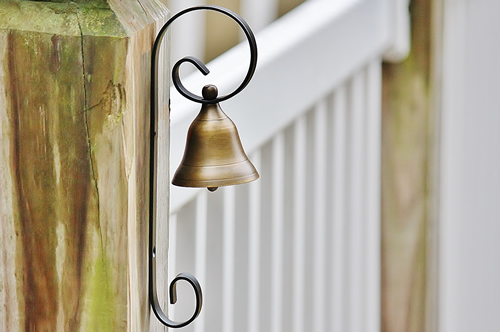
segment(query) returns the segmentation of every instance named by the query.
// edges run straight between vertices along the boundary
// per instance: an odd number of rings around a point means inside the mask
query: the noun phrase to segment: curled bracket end
[[[250,49],[250,64],[246,75],[242,83],[232,93],[213,99],[206,99],[191,92],[184,87],[179,76],[179,69],[181,64],[188,62],[192,64],[201,72],[206,76],[209,72],[208,68],[197,58],[190,56],[185,57],[175,63],[172,72],[172,80],[174,85],[181,95],[193,102],[215,104],[224,101],[234,96],[240,92],[247,86],[254,74],[257,64],[257,46],[255,37],[249,25],[237,14],[223,7],[206,5],[208,6],[198,6],[189,8],[181,12],[173,17],[165,24],[164,28],[180,16],[185,13],[196,10],[212,10],[224,14],[234,20],[242,29],[249,43]]]
[[[174,305],[177,301],[177,296],[176,285],[178,281],[183,280],[188,282],[192,286],[195,293],[196,303],[195,309],[190,319],[186,321],[182,322],[176,322],[169,319],[163,311],[162,311],[156,298],[152,303],[153,311],[160,322],[166,326],[170,328],[179,328],[187,326],[197,318],[201,312],[203,299],[201,286],[196,278],[190,274],[186,273],[181,273],[172,280],[169,288],[170,302]]]

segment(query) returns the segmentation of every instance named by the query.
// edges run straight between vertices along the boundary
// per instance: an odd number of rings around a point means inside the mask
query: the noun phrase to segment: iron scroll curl
[[[177,301],[177,297],[176,286],[178,281],[183,280],[188,282],[193,288],[195,293],[196,301],[195,310],[191,317],[187,320],[183,322],[176,322],[169,319],[160,307],[156,291],[152,294],[153,298],[151,304],[154,313],[158,320],[168,327],[171,328],[181,328],[187,326],[197,318],[201,311],[202,305],[202,292],[201,287],[199,283],[195,277],[190,274],[186,273],[180,273],[174,278],[170,284],[169,290],[170,302],[171,304],[175,304]]]
[[[203,10],[209,10],[224,14],[234,20],[242,29],[248,41],[250,49],[250,61],[247,73],[241,84],[232,92],[226,95],[220,96],[214,99],[206,99],[191,92],[182,84],[179,73],[180,66],[186,62],[193,64],[203,75],[207,75],[211,72],[202,61],[195,57],[191,56],[184,57],[175,63],[172,70],[172,80],[174,85],[181,95],[190,100],[197,103],[214,104],[224,101],[231,98],[243,90],[248,84],[252,78],[257,65],[257,56],[258,56],[256,39],[253,32],[247,22],[237,14],[232,11],[220,6],[202,5],[185,9],[171,17],[164,25],[159,32],[153,48],[153,55],[156,54],[153,65],[156,68],[159,50],[159,46],[164,35],[171,23],[181,16],[192,11]]]

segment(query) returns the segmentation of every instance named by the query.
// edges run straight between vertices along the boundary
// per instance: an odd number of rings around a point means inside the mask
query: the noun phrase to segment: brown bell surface
[[[254,166],[248,159],[244,151],[235,125],[222,110],[218,104],[203,104],[200,112],[189,128],[183,160],[177,170],[172,181],[173,185],[188,187],[205,187],[212,188],[245,183],[258,179],[259,175]]]

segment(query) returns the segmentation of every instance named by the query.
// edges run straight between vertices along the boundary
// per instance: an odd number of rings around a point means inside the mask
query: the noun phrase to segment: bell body
[[[244,152],[236,127],[223,111],[218,104],[203,104],[200,112],[189,128],[183,160],[177,170],[172,181],[173,185],[188,187],[199,187],[216,188],[222,186],[241,184],[255,180],[259,178],[259,174]]]

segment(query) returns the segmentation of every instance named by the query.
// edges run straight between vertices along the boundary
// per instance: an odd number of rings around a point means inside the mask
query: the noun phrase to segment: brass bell
[[[258,179],[259,175],[255,168],[246,155],[244,151],[235,125],[220,108],[219,104],[203,103],[200,112],[189,128],[183,159],[172,180],[173,185],[187,187],[206,187],[212,192],[219,187],[246,183]],[[206,85],[202,92],[204,100],[214,100],[217,96],[217,88],[213,85]]]

